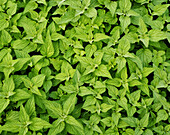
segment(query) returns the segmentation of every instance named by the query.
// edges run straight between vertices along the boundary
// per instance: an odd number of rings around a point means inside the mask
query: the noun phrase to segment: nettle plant
[[[170,21],[169,0],[67,0],[0,0],[0,135],[7,135],[95,135],[170,135],[170,130],[170,66]]]

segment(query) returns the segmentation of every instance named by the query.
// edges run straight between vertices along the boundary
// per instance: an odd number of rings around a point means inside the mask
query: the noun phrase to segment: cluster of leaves
[[[167,96],[170,94],[170,22],[169,0],[62,0],[0,0],[0,106],[0,135],[57,135],[55,134],[64,135],[70,134],[79,135],[150,135],[156,134],[165,135],[170,135],[170,97]]]

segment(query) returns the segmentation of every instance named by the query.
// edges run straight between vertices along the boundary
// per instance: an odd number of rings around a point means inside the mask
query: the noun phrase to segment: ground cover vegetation
[[[71,134],[76,135],[170,135],[170,65],[170,25],[169,0],[0,0],[0,135],[67,135]]]

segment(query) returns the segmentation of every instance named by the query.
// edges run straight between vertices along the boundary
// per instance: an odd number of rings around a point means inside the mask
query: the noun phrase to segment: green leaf
[[[140,126],[143,127],[147,127],[148,126],[149,118],[149,113],[145,114],[144,116],[140,121]]]
[[[106,80],[106,83],[110,85],[115,85],[113,86],[120,87],[121,85],[121,79],[117,78],[112,78],[114,79],[110,79]]]
[[[32,119],[31,122],[32,122],[29,127],[32,131],[36,131],[40,130],[44,128],[50,128],[51,126],[51,124],[46,121],[36,117]]]
[[[63,111],[62,110],[62,106],[58,103],[54,101],[49,101],[45,100],[44,103],[45,106],[49,114],[52,118],[57,118],[62,116]]]
[[[86,87],[82,86],[81,88],[80,86],[79,93],[78,95],[83,96],[94,94],[95,93]]]
[[[136,118],[132,117],[127,117],[123,118],[120,118],[125,122],[130,126],[133,127],[137,127],[137,122]]]
[[[88,8],[85,12],[84,14],[88,17],[90,18],[98,16],[97,15],[97,10],[94,8]]]
[[[40,87],[42,86],[45,78],[45,75],[41,74],[39,75],[38,75],[32,78],[31,80],[35,86]]]
[[[40,51],[42,55],[49,57],[51,57],[54,53],[54,49],[53,44],[51,40],[50,31],[48,30],[46,34],[46,38],[45,42],[42,46]]]
[[[119,19],[122,31],[124,32],[125,30],[131,23],[130,17],[127,16],[123,17],[125,16],[120,16],[120,18]]]
[[[132,5],[130,1],[131,0],[120,0],[119,2],[119,6],[121,10],[125,12],[131,9],[131,5]]]
[[[10,101],[9,99],[0,99],[0,113],[1,113],[5,110],[8,105],[9,105]]]
[[[88,45],[85,47],[86,55],[87,57],[91,57],[97,49],[96,45],[91,44],[93,45]]]
[[[168,103],[166,100],[166,98],[154,91],[153,90],[153,95],[156,100],[157,100],[163,105],[164,109],[168,110],[170,107],[169,101]]]
[[[11,98],[12,101],[17,101],[30,98],[32,96],[28,93],[29,92],[23,89],[17,89],[16,92]]]
[[[33,1],[29,1],[25,7],[24,12],[22,13],[26,13],[35,9],[39,6],[38,5],[37,3]]]
[[[126,65],[126,59],[121,57],[117,57],[116,60],[117,65],[118,64],[117,72],[120,72]]]
[[[63,113],[66,115],[70,114],[74,109],[77,99],[76,94],[71,94],[65,102],[64,101],[63,108]]]
[[[8,27],[9,26],[9,22],[8,21],[4,19],[0,19],[0,31]]]
[[[105,1],[105,3],[104,1],[105,5],[110,11],[112,15],[112,18],[114,16],[117,6],[117,2],[109,1]]]
[[[127,99],[124,97],[121,98],[117,100],[118,104],[126,110],[128,110]]]
[[[101,104],[101,110],[102,112],[106,112],[112,108],[113,108],[113,105],[109,105],[105,103]]]
[[[158,42],[158,41],[166,39],[167,37],[164,31],[153,29],[148,32],[149,36],[149,40],[154,42]]]
[[[30,90],[31,92],[40,96],[42,96],[40,91],[39,90],[37,86],[34,86],[30,88]]]
[[[161,4],[163,5],[158,5],[154,6],[152,15],[159,15],[159,16],[163,14],[167,9],[169,6],[169,4]]]
[[[25,110],[25,109],[22,104],[20,107],[19,120],[24,123],[25,122],[29,122],[30,119],[29,116]]]
[[[80,134],[84,135],[84,129],[82,124],[78,122],[75,118],[71,116],[67,116],[67,118],[65,120],[66,123],[75,127],[76,128],[76,132],[78,132]]]
[[[143,64],[143,66],[149,65],[147,64],[150,63],[152,60],[152,52],[148,49],[139,49],[136,53],[136,54],[141,60]]]
[[[25,16],[23,16],[19,19],[18,24],[18,26],[23,27],[27,35],[26,38],[29,39],[33,39],[35,37],[36,33],[36,23],[37,22],[33,21]]]
[[[61,118],[59,118],[52,123],[53,127],[51,127],[48,133],[48,135],[55,135],[63,131],[65,127],[65,124]]]
[[[12,132],[14,133],[19,132],[19,131],[21,128],[21,123],[18,121],[12,121],[10,122],[9,122],[4,125],[0,127],[0,131],[1,130]]]
[[[52,33],[51,38],[51,40],[56,41],[59,39],[63,39],[66,38],[62,35],[58,33]]]
[[[144,43],[142,44],[146,45],[144,46],[148,48],[149,44],[149,39],[148,35],[145,35],[139,39]]]
[[[110,37],[106,35],[103,33],[96,33],[94,36],[94,41],[98,41],[110,38]]]
[[[70,8],[66,13],[62,16],[57,24],[64,24],[70,22],[75,16],[75,10]]]
[[[23,40],[17,39],[19,40],[12,41],[11,46],[15,49],[24,49],[27,45],[28,47],[29,41],[27,40]]]
[[[28,115],[30,116],[34,116],[35,114],[35,103],[34,96],[31,96],[27,101],[25,105],[25,109]]]
[[[139,28],[137,29],[140,34],[144,34],[148,31],[146,25],[141,17],[139,20]]]
[[[130,48],[130,44],[129,40],[125,39],[121,39],[119,42],[118,48],[117,51],[118,54],[124,55],[128,52]]]
[[[154,68],[150,68],[144,67],[142,73],[142,77],[146,77],[155,70]]]
[[[2,30],[1,33],[1,40],[2,44],[7,44],[11,42],[12,38],[10,34],[5,30]]]
[[[168,117],[168,113],[164,110],[162,109],[157,112],[156,122],[158,122],[162,120],[167,120],[169,116]]]
[[[102,66],[101,64],[95,72],[95,75],[104,77],[108,77],[108,78],[112,79],[112,78],[109,71],[108,70],[106,66],[102,64]]]
[[[3,84],[2,90],[5,92],[11,92],[15,89],[15,85],[13,79],[13,77],[11,77],[9,78],[4,81],[4,86]]]

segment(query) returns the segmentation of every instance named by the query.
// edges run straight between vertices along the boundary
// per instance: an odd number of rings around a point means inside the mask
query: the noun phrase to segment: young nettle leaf
[[[29,129],[33,131],[37,131],[42,129],[45,128],[50,128],[51,126],[51,124],[44,120],[36,117],[31,120],[31,125],[30,123]]]
[[[149,36],[149,40],[154,42],[158,42],[158,41],[166,39],[167,37],[164,31],[153,29],[148,32]]]
[[[136,53],[137,56],[141,59],[143,66],[147,66],[152,60],[152,52],[148,49],[139,49]]]
[[[104,2],[105,6],[109,9],[112,15],[112,17],[113,17],[117,8],[117,2],[114,2],[107,0],[105,1]]]
[[[37,3],[33,1],[29,1],[26,6],[23,13],[26,13],[35,9],[39,6],[38,5]]]
[[[101,64],[95,72],[95,75],[105,77],[107,77],[111,79],[112,77],[110,74],[110,73],[107,68],[106,66]]]
[[[33,21],[25,16],[23,16],[19,19],[18,24],[18,26],[23,27],[27,35],[25,38],[28,39],[33,39],[36,35],[36,23],[37,22]]]
[[[67,128],[68,132],[70,131],[72,133],[74,133],[80,135],[80,134],[84,135],[84,130],[83,125],[78,122],[75,118],[71,116],[67,116],[67,119],[66,117],[65,122],[70,126],[68,127],[75,129],[73,130],[69,129],[69,131]]]
[[[58,118],[62,116],[63,112],[62,107],[59,103],[52,101],[44,101],[44,104],[46,108],[49,113],[49,115],[53,118]]]
[[[46,38],[45,43],[41,46],[41,50],[40,51],[43,56],[51,57],[54,53],[54,49],[53,44],[51,40],[50,31],[48,30],[46,34]]]
[[[5,110],[8,105],[9,105],[10,101],[9,99],[0,99],[0,109],[1,107],[0,112],[1,113]]]
[[[10,34],[5,30],[2,30],[1,33],[1,43],[5,45],[11,42],[12,38]]]
[[[121,39],[119,42],[118,48],[116,50],[117,55],[118,53],[118,57],[116,59],[116,63],[118,64],[117,71],[119,72],[125,67],[126,63],[126,59],[124,58],[134,58],[134,55],[128,52],[130,48],[130,44],[129,40],[128,40],[124,38],[125,39]]]
[[[64,130],[65,126],[65,123],[62,118],[58,118],[57,120],[52,123],[52,127],[50,129],[48,133],[48,135],[55,135],[60,133]]]
[[[148,126],[149,118],[149,113],[145,114],[144,116],[140,121],[140,126],[143,127],[147,127]]]
[[[137,119],[133,117],[124,117],[126,118],[121,118],[121,120],[122,120],[130,126],[133,127],[137,127],[138,123],[138,119]]]
[[[7,19],[6,21],[7,17],[3,18],[5,17],[0,17],[0,31],[3,30],[9,26],[9,21]],[[6,14],[4,13],[0,13],[0,16],[6,16]]]
[[[27,77],[25,78],[26,77],[22,78],[22,82],[23,81],[25,86],[30,89],[31,92],[40,96],[41,96],[41,94],[38,88],[39,86],[40,88],[43,84],[45,77],[45,75],[41,74],[36,76],[34,76],[31,80]]]
[[[64,115],[67,115],[71,113],[74,109],[75,105],[77,101],[77,99],[76,94],[71,94],[65,102],[64,101],[63,107],[63,111]]]
[[[9,53],[8,52],[6,56],[5,56],[0,64],[0,70],[2,73],[3,71],[6,79],[10,77],[9,76],[14,70],[15,69],[14,66],[18,61],[18,59],[14,60],[13,59],[11,54]]]
[[[0,109],[0,113],[1,113],[6,109],[10,102],[10,99],[8,99],[16,93],[14,92],[13,92],[15,88],[15,83],[14,85],[13,77],[11,77],[5,80],[4,81],[2,88],[2,92],[0,92],[0,100],[1,100],[0,104],[1,108]]]
[[[96,33],[94,36],[94,40],[95,42],[106,39],[110,38],[110,37],[102,33]]]
[[[41,75],[38,75],[32,78],[31,80],[34,85],[38,87],[41,87],[43,84],[45,77],[45,75],[43,74],[39,74]]]
[[[155,5],[153,8],[153,13],[151,14],[156,15],[161,15],[166,11],[169,6],[169,4],[165,4],[161,5]]]
[[[168,115],[166,111],[162,109],[163,110],[159,110],[157,113],[156,123],[157,122],[158,122],[162,120],[167,120],[168,119]]]

